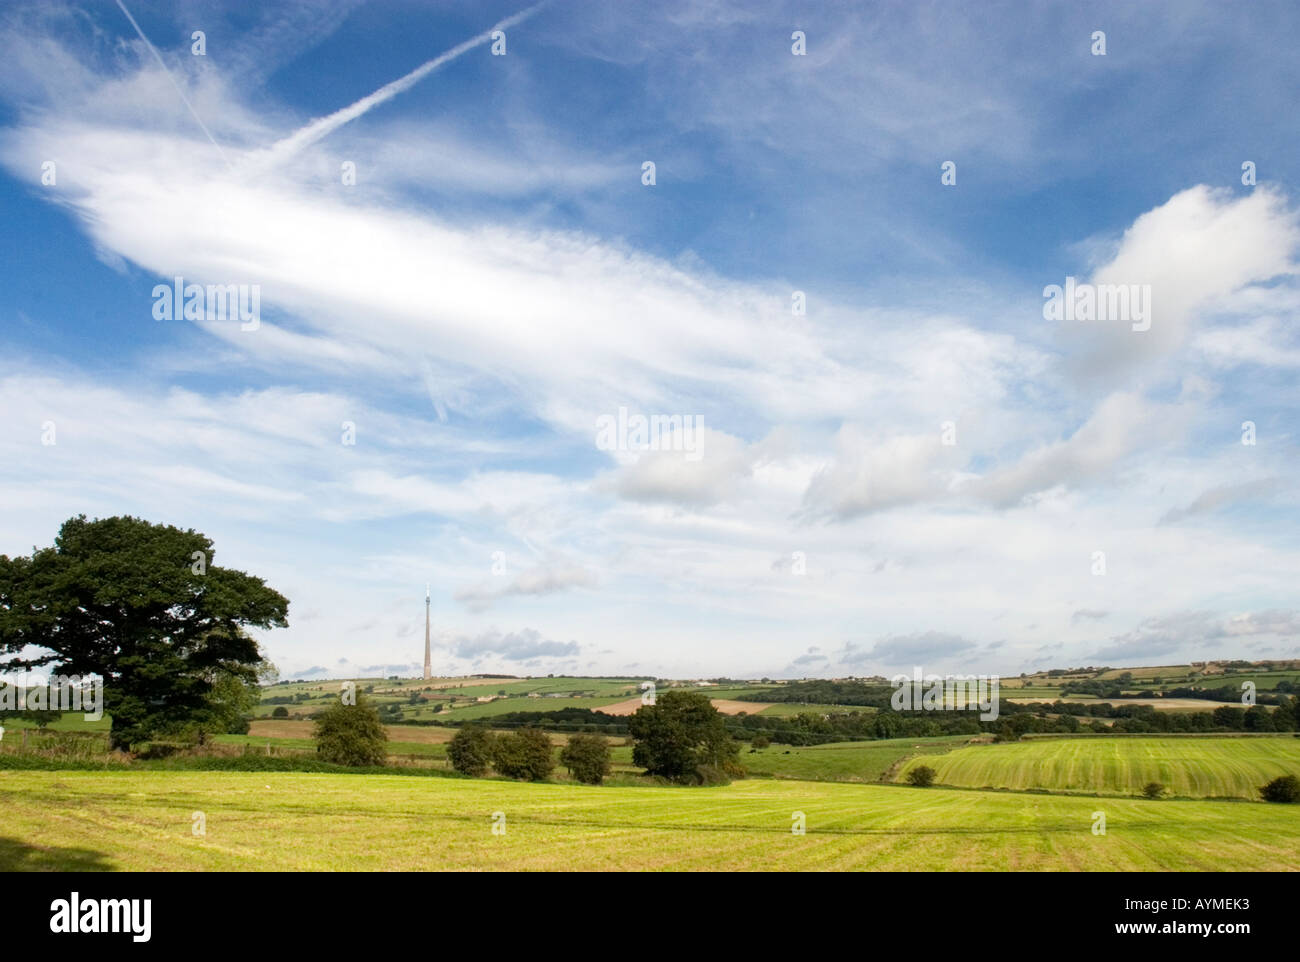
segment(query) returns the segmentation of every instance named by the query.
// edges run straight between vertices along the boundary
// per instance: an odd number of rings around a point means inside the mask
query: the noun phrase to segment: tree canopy
[[[553,749],[546,733],[536,728],[525,728],[515,732],[497,735],[493,741],[491,755],[493,767],[501,774],[516,779],[539,781],[548,778],[554,766]]]
[[[723,719],[705,694],[693,691],[669,690],[658,695],[655,705],[643,705],[629,719],[629,730],[634,739],[633,761],[649,773],[679,780],[693,777],[704,766],[721,771],[735,767],[739,746],[728,731]]]
[[[213,544],[203,533],[126,516],[89,520],[83,515],[64,522],[52,547],[34,549],[30,556],[0,556],[0,655],[7,670],[47,667],[66,675],[99,675],[104,679],[105,709],[112,717],[113,745],[123,748],[159,733],[194,725],[216,724],[242,701],[238,690],[255,684],[268,665],[245,628],[287,627],[288,600],[252,574],[213,565]]]
[[[605,738],[592,734],[575,734],[569,738],[560,755],[560,761],[575,779],[586,784],[601,784],[605,776],[610,773],[611,765],[609,746]]]
[[[340,699],[315,717],[314,732],[318,755],[322,760],[349,766],[367,766],[382,765],[386,762],[388,736],[376,710],[368,703],[364,696],[358,695],[355,704],[346,704]]]
[[[460,728],[453,737],[447,748],[447,755],[454,769],[463,774],[478,776],[486,772],[492,759],[493,737],[487,729],[480,725],[467,725]]]

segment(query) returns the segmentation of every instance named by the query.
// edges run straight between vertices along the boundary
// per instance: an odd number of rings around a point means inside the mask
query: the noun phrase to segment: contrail
[[[507,29],[529,18],[550,1],[542,0],[532,6],[503,20],[470,39],[461,43],[435,58],[424,63],[407,74],[348,106],[340,109],[325,117],[317,119],[268,148],[258,159],[262,163],[271,166],[284,162],[306,147],[320,140],[338,128],[410,88],[434,70],[489,40],[494,31]]]
[[[142,40],[150,50],[164,72],[172,83],[182,101],[188,109],[203,132],[217,150],[223,161],[229,166],[229,162],[221,148],[199,116],[190,102],[179,84],[168,69],[157,50],[144,33],[134,18],[121,0],[115,1]]]

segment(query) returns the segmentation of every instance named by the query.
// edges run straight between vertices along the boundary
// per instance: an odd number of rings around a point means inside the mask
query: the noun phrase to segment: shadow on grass
[[[71,871],[76,872],[111,871],[113,867],[109,864],[106,854],[87,849],[47,846],[23,842],[12,838],[0,837],[0,871],[6,872],[25,871]]]

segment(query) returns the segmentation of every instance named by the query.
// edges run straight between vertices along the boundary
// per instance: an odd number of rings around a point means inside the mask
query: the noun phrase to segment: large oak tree
[[[645,768],[647,773],[682,780],[692,778],[703,765],[723,771],[735,765],[739,746],[727,730],[723,718],[704,693],[674,689],[659,694],[655,704],[641,706],[628,720],[629,730],[634,740],[633,763]]]
[[[126,747],[160,733],[200,724],[221,710],[222,692],[232,682],[251,687],[266,666],[256,643],[243,629],[287,627],[288,600],[254,575],[213,565],[213,542],[201,533],[127,516],[88,520],[83,515],[64,522],[52,548],[34,549],[30,556],[0,556],[0,651],[5,669],[48,668],[65,675],[99,675],[104,679],[105,709],[112,717],[112,741],[116,747]]]

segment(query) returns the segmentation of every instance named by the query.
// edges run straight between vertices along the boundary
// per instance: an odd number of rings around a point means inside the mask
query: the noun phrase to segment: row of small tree
[[[453,768],[464,775],[481,776],[492,770],[507,777],[532,781],[545,780],[555,768],[554,752],[548,735],[538,728],[525,728],[511,733],[495,733],[480,725],[468,725],[459,729],[448,746],[447,753]],[[379,714],[364,696],[358,696],[354,704],[337,703],[316,715],[314,733],[318,758],[332,763],[356,767],[384,765],[386,760],[388,735]],[[560,753],[560,761],[578,781],[599,785],[610,770],[610,755],[607,741],[599,735],[573,735]]]
[[[745,775],[737,761],[739,742],[728,732],[719,713],[703,693],[672,690],[660,696],[656,704],[644,705],[629,718],[628,727],[634,740],[633,761],[649,774],[681,783],[710,784]],[[448,745],[447,754],[454,771],[478,777],[493,771],[508,778],[536,781],[548,779],[556,766],[555,752],[547,732],[532,726],[505,733],[494,732],[480,723],[461,726]],[[338,703],[316,715],[315,738],[320,759],[349,766],[383,765],[386,759],[387,735],[380,715],[362,694],[353,705]],[[573,779],[590,784],[600,784],[612,769],[608,739],[596,734],[578,733],[569,736],[558,757]]]
[[[456,771],[473,776],[485,775],[490,768],[507,777],[539,782],[549,777],[555,766],[553,750],[548,734],[536,728],[525,728],[511,733],[495,733],[479,725],[469,725],[459,729],[448,746],[448,758]],[[600,784],[611,769],[608,743],[602,736],[577,733],[570,737],[560,753],[560,762],[576,780],[589,784]]]
[[[704,693],[674,689],[659,696],[655,704],[643,705],[627,721],[634,742],[633,762],[649,774],[682,783],[710,784],[745,775],[738,762],[739,743],[726,728],[722,717]],[[549,777],[555,763],[548,735],[532,727],[505,734],[495,734],[479,724],[459,728],[448,748],[448,757],[456,771],[476,776],[485,774],[490,768],[508,777],[538,781]],[[610,770],[609,742],[601,735],[581,733],[570,736],[558,758],[575,780],[599,785]]]

